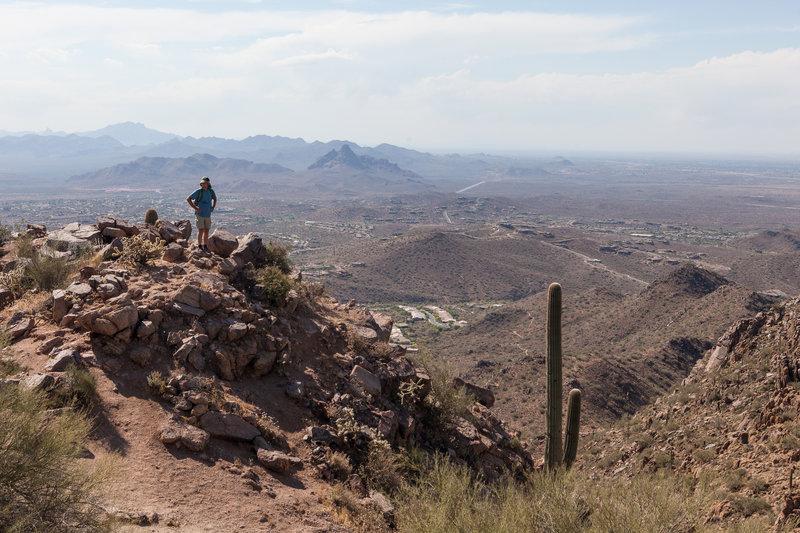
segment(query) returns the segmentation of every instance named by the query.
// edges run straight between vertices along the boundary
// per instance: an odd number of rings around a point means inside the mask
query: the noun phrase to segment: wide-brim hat
[[[210,185],[210,178],[206,176],[203,176],[200,181],[201,185],[203,183],[209,183]]]

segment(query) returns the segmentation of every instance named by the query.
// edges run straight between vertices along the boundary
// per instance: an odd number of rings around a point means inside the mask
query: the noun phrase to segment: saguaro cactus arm
[[[578,389],[572,389],[569,394],[568,398],[567,413],[567,418],[565,434],[563,462],[566,468],[570,468],[576,457],[578,444],[580,423],[581,391]]]

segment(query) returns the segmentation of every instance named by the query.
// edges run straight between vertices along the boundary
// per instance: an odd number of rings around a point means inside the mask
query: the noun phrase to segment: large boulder
[[[155,226],[161,238],[167,243],[171,243],[183,238],[183,231],[175,223],[165,220],[158,220]]]
[[[130,237],[139,234],[140,229],[133,224],[131,224],[124,220],[109,216],[102,216],[98,218],[97,227],[106,237]],[[108,231],[110,229],[119,231]],[[120,231],[124,234],[120,234],[119,232]]]
[[[358,383],[366,392],[375,396],[380,396],[381,392],[381,383],[379,378],[374,374],[365,368],[356,364],[351,372],[351,379]]]
[[[184,258],[184,248],[180,245],[176,243],[171,243],[166,246],[162,258],[162,260],[169,262],[175,262],[180,260]]]
[[[213,234],[209,237],[208,246],[211,251],[219,256],[227,258],[238,248],[238,239],[229,232],[223,229],[216,229]]]
[[[102,233],[96,226],[74,222],[69,224],[58,230],[48,233],[47,238],[47,245],[59,251],[67,251],[71,248],[92,245],[102,240]]]
[[[121,253],[124,247],[124,243],[120,237],[114,237],[110,243],[103,248],[101,252],[103,260],[106,261],[113,259],[117,254]],[[114,230],[123,231],[116,228],[106,228]]]
[[[35,324],[34,318],[21,312],[17,312],[11,317],[6,326],[6,330],[11,337],[12,340],[16,340],[22,338],[31,330],[32,330]]]
[[[390,339],[393,326],[393,318],[387,314],[376,312],[372,312],[372,317],[378,333],[378,340],[381,342],[388,342]]]
[[[188,240],[192,233],[192,226],[190,221],[186,219],[180,220],[171,222],[180,230],[181,234],[181,238]]]
[[[242,265],[250,263],[257,267],[265,265],[266,259],[266,250],[261,237],[254,233],[250,233],[243,237],[235,251],[231,255],[232,258]]]

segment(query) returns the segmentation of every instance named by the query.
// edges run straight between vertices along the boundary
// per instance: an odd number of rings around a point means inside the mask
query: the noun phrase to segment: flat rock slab
[[[45,369],[48,372],[64,372],[70,364],[77,366],[81,366],[81,358],[79,353],[74,350],[62,350],[55,355],[52,359],[47,362]]]
[[[89,295],[92,291],[92,287],[87,283],[80,282],[78,283],[74,283],[67,287],[66,292],[73,294],[81,298],[84,298]]]
[[[173,308],[177,311],[186,314],[194,316],[201,317],[205,315],[205,311],[202,309],[178,302],[173,302]]]
[[[257,458],[260,464],[269,470],[276,472],[287,472],[293,468],[298,467],[302,465],[302,460],[298,458],[279,451],[263,449],[262,447],[257,450]]]
[[[250,442],[256,437],[260,435],[260,431],[255,427],[237,415],[228,413],[208,412],[201,416],[199,420],[201,427],[215,437],[235,441]]]

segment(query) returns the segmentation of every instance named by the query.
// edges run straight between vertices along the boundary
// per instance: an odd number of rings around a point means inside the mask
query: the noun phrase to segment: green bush
[[[87,370],[70,365],[65,372],[65,389],[74,402],[79,406],[87,408],[95,406],[99,401],[99,395],[97,391],[97,380],[95,376]]]
[[[1,223],[0,224],[0,245],[7,243],[11,239],[12,235],[12,228]]]
[[[25,289],[36,288],[42,291],[50,291],[61,287],[64,285],[69,274],[69,262],[67,258],[35,253],[28,263],[23,268],[23,286]]]
[[[291,271],[291,264],[288,258],[289,249],[271,241],[266,246],[266,265],[278,268],[282,273],[288,275]]]
[[[24,367],[20,364],[12,359],[0,358],[0,378],[8,376],[14,375],[23,371]]]
[[[111,464],[107,462],[94,469],[79,464],[77,460],[84,452],[83,444],[90,432],[90,423],[77,412],[64,412],[54,416],[46,412],[47,400],[44,395],[16,386],[7,386],[0,390],[0,412],[4,414],[0,428],[0,530],[12,532],[33,531],[51,533],[73,531],[91,533],[112,530],[107,518],[99,506],[101,490],[111,471]]]
[[[541,472],[533,473],[523,482],[509,480],[500,484],[486,484],[466,467],[451,464],[445,456],[437,456],[430,467],[402,489],[397,500],[396,514],[398,530],[410,533],[442,533],[456,531],[463,533],[484,533],[488,531],[503,533],[570,533],[574,532],[605,533],[628,531],[642,532],[691,531],[700,529],[708,498],[704,487],[694,487],[691,480],[675,476],[642,474],[632,479],[587,480],[584,475],[574,470],[551,473]]]
[[[470,420],[473,416],[469,408],[475,404],[474,398],[465,392],[463,387],[454,386],[452,376],[446,367],[436,362],[427,354],[421,352],[411,359],[416,366],[421,366],[431,379],[431,391],[426,399],[429,407],[422,425],[431,443],[447,448],[446,436],[449,430],[456,426],[461,418]]]
[[[17,256],[21,258],[31,258],[35,256],[35,251],[33,245],[33,236],[23,234],[18,237],[16,241],[17,247]]]
[[[279,305],[285,300],[286,296],[291,288],[291,281],[286,274],[279,267],[267,265],[256,272],[256,282],[264,288],[266,299],[273,305]]]

